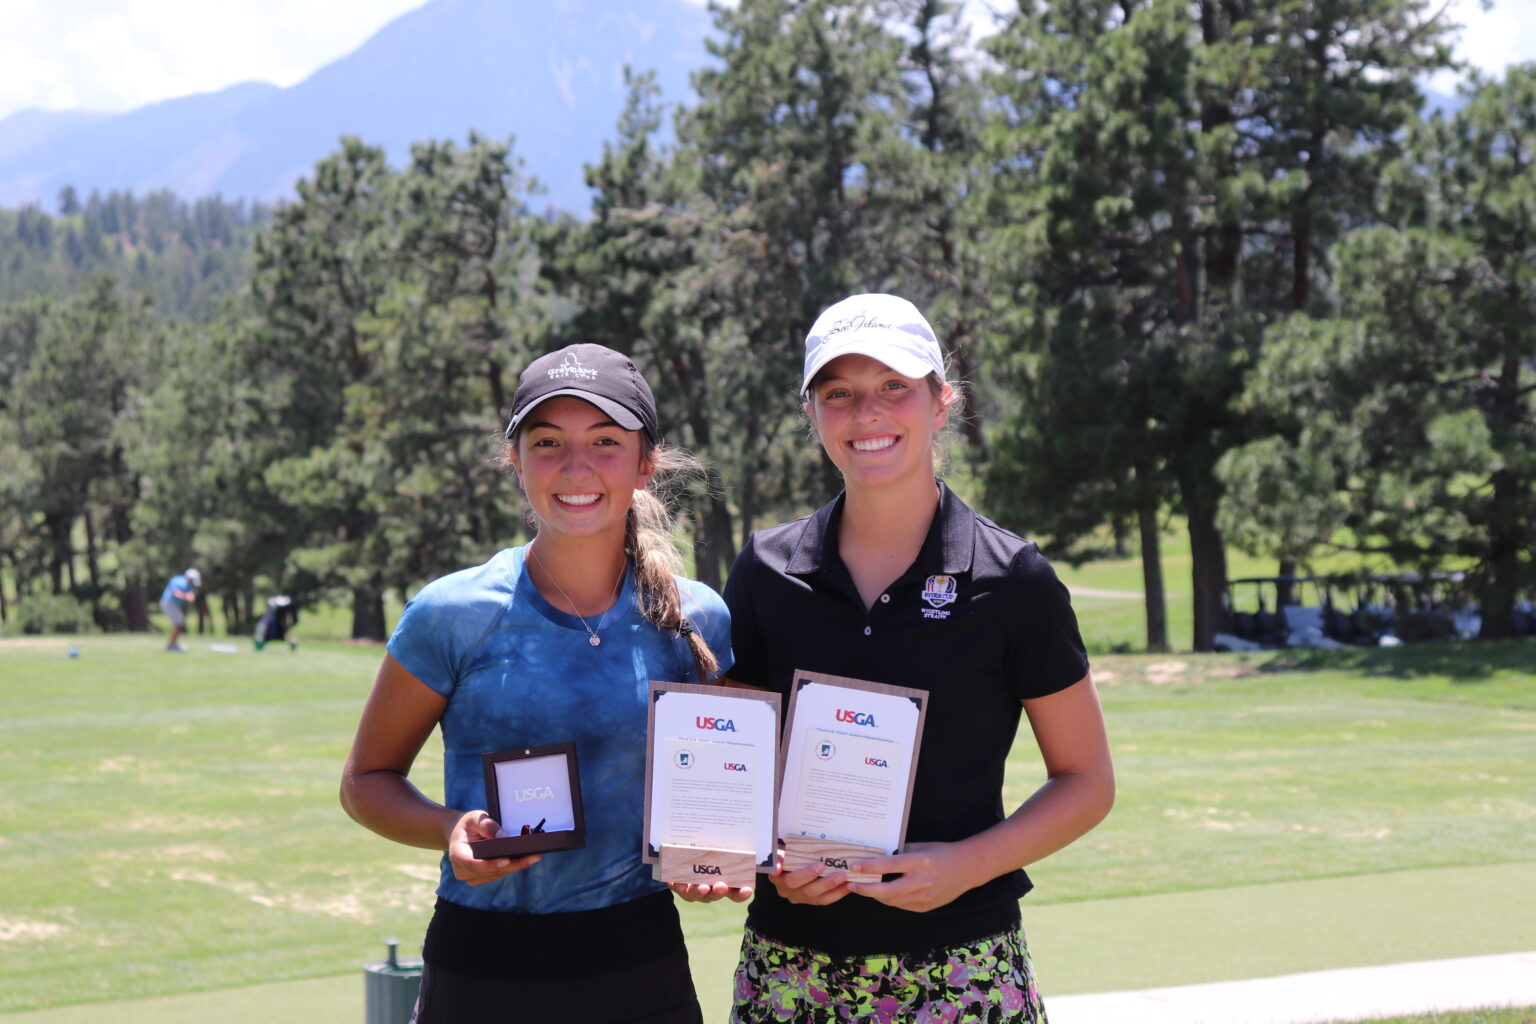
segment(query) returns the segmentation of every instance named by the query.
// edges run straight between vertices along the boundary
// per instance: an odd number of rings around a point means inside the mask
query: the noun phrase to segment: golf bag
[[[298,622],[299,616],[296,608],[288,595],[277,595],[268,599],[266,610],[258,621],[253,636],[256,651],[261,651],[268,642],[286,641],[291,650],[296,649],[297,641],[289,635],[289,630]]]

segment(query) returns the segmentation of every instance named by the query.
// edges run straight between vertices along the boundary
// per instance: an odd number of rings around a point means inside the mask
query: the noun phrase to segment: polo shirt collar
[[[960,499],[940,480],[940,506],[937,525],[943,525],[943,573],[950,575],[969,572],[972,566],[978,525],[976,513]]]
[[[931,563],[936,546],[940,546],[941,571],[948,575],[968,572],[972,564],[977,526],[977,515],[939,479],[939,504],[937,513],[918,556],[918,564]],[[824,571],[840,558],[837,551],[837,528],[842,516],[846,493],[844,492],[809,517],[785,569],[788,574],[802,576]]]

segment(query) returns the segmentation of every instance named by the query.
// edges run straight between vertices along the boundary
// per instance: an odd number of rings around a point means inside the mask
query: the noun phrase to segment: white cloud
[[[0,110],[4,110],[11,97],[36,97],[36,104],[63,110],[75,104],[76,99],[68,81],[68,67],[63,61],[39,54],[14,39],[0,39]]]
[[[1484,11],[1477,0],[1455,0],[1448,12],[1449,17],[1463,26],[1457,48],[1460,55],[1473,65],[1491,74],[1500,73],[1508,64],[1536,59],[1536,0],[1501,0],[1492,9]]]
[[[1484,10],[1479,0],[1450,0],[1445,16],[1452,22],[1460,25],[1454,50],[1459,57],[1489,77],[1498,77],[1509,64],[1536,60],[1536,0],[1498,0],[1490,10]],[[1432,76],[1428,85],[1434,91],[1447,94],[1455,92],[1460,77],[1445,71]]]
[[[0,0],[0,118],[20,108],[123,110],[175,96],[215,90],[244,81],[259,80],[287,87],[354,49],[393,18],[422,5],[421,0]],[[1473,65],[1494,76],[1513,61],[1536,60],[1536,0],[1499,0],[1486,12],[1476,0],[1451,0],[1449,16],[1465,25],[1456,51]],[[964,0],[973,35],[984,35],[992,28],[991,10],[1012,8],[1014,0]],[[1442,74],[1429,84],[1438,91],[1453,91],[1455,80]]]
[[[70,28],[55,45],[71,70],[71,86],[86,107],[96,107],[112,102],[123,88],[119,83],[131,83],[131,94],[142,98],[139,102],[174,94],[178,84],[167,69],[165,60],[159,52],[144,43],[132,24],[122,14],[110,14]]]
[[[255,79],[287,87],[354,49],[393,18],[422,5],[424,0],[147,0],[0,0],[0,118],[20,108],[122,110],[177,96],[214,90]]]

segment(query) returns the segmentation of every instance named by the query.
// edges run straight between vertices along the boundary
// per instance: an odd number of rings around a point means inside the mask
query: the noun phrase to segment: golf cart
[[[1215,650],[1258,650],[1285,647],[1339,647],[1375,641],[1366,622],[1357,623],[1357,613],[1342,613],[1335,607],[1333,592],[1337,583],[1329,577],[1281,575],[1228,580],[1224,595],[1222,625],[1215,638]],[[1252,610],[1238,610],[1238,596],[1252,587]]]

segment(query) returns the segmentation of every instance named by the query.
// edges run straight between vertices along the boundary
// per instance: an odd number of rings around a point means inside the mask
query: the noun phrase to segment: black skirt
[[[413,1024],[441,1024],[452,1022],[539,1021],[555,1020],[601,1024],[699,1024],[702,1018],[692,982],[681,927],[671,893],[666,891],[608,908],[561,914],[535,915],[473,910],[439,899],[423,947],[424,969]]]

